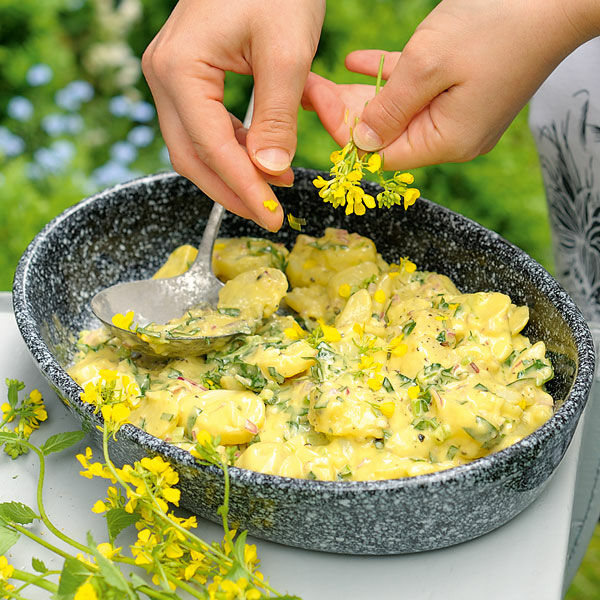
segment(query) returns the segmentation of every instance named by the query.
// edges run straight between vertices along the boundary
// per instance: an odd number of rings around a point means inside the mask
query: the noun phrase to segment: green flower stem
[[[189,584],[167,572],[166,572],[164,573],[169,581],[182,589],[195,598],[202,600],[206,600],[206,594],[198,592],[196,589]]]
[[[172,594],[167,594],[160,591],[152,588],[148,586],[139,586],[136,590],[148,596],[157,600],[173,600]]]
[[[57,547],[43,539],[39,537],[28,529],[19,524],[15,523],[10,523],[10,527],[25,536],[31,539],[40,545],[44,547],[65,559],[69,558],[73,558],[73,556],[67,552]],[[86,553],[88,550],[86,547]]]
[[[39,459],[39,474],[37,490],[37,504],[41,519],[48,529],[58,538],[77,549],[85,553],[89,552],[89,548],[63,533],[55,527],[48,517],[45,510],[43,500],[43,491],[45,472],[45,458],[42,451],[28,441],[22,442],[37,454]]]
[[[33,585],[46,590],[54,594],[58,593],[58,585],[48,580],[44,579],[45,575],[35,575],[15,568],[10,578],[24,582],[28,585]]]
[[[193,596],[202,600],[205,600],[206,596],[204,595],[200,595],[193,587],[181,580],[165,571],[161,567],[161,571],[160,575],[166,577],[166,579],[182,589],[183,589]],[[148,586],[147,590],[139,588],[137,589],[152,597],[156,598],[160,600],[168,598],[169,600],[173,599],[171,595],[167,595]],[[127,557],[116,557],[112,560],[125,564],[136,566],[135,560]]]
[[[169,525],[175,528],[202,550],[204,553],[212,555],[214,560],[218,562],[220,560],[225,561],[231,565],[233,561],[226,555],[217,550],[175,522],[170,520],[159,505],[148,487],[147,482],[144,482],[149,496],[152,498],[155,512],[161,517],[169,521]],[[106,465],[117,481],[124,489],[129,489],[128,484],[121,479],[117,472],[115,467],[110,458],[108,447],[108,442],[109,434],[104,424],[103,433],[103,452]]]
[[[377,77],[376,84],[376,94],[378,94],[381,88],[382,76],[383,68],[384,64],[385,56],[386,55],[382,54],[380,60]]]

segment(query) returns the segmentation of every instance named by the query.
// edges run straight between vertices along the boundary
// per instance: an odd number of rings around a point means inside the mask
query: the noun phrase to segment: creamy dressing
[[[129,419],[135,425],[182,448],[190,448],[201,430],[219,437],[221,445],[233,447],[234,465],[247,469],[298,478],[372,480],[410,476],[451,468],[509,446],[535,430],[553,415],[553,400],[542,387],[554,375],[542,341],[532,344],[520,332],[529,320],[528,308],[515,306],[507,295],[495,292],[463,294],[443,275],[419,271],[407,258],[390,265],[382,259],[371,239],[331,228],[319,239],[300,234],[290,254],[282,245],[249,237],[216,241],[212,267],[230,288],[218,305],[254,314],[261,324],[253,335],[241,335],[203,357],[176,359],[142,357],[126,349],[104,329],[81,333],[81,354],[69,373],[81,385],[97,380],[101,369],[112,369],[136,379],[142,400]],[[196,251],[187,245],[176,250],[157,274],[169,278],[186,270]],[[275,314],[289,281],[285,302],[297,313],[297,318]],[[258,273],[271,273],[261,284]]]

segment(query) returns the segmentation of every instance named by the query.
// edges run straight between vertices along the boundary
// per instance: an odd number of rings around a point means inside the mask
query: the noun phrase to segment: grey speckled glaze
[[[317,173],[297,168],[295,187],[276,191],[285,209],[307,220],[306,233],[320,235],[326,226],[341,227],[372,237],[387,261],[409,255],[420,268],[448,274],[463,291],[497,290],[509,294],[515,303],[528,305],[532,316],[525,332],[533,340],[545,340],[557,375],[547,386],[558,403],[553,418],[534,433],[508,449],[451,470],[410,478],[372,482],[323,482],[279,477],[231,468],[231,520],[257,536],[293,546],[340,553],[367,554],[407,553],[436,549],[472,539],[503,525],[530,504],[543,488],[566,451],[589,393],[594,369],[594,353],[591,335],[578,309],[557,282],[529,256],[494,233],[457,214],[420,198],[411,210],[373,211],[362,217],[348,217],[320,201],[311,183]],[[14,307],[19,328],[38,366],[58,393],[94,436],[98,417],[79,400],[80,389],[63,370],[72,360],[77,331],[97,325],[89,306],[89,299],[99,290],[117,282],[150,276],[178,244],[198,242],[212,203],[187,180],[171,173],[139,179],[88,198],[56,218],[33,240],[20,261],[14,281]],[[110,448],[115,459],[121,463],[157,453],[169,458],[180,473],[183,506],[214,521],[223,491],[222,475],[215,469],[199,466],[188,453],[127,425]],[[222,234],[269,237],[291,244],[298,234],[287,227],[277,235],[266,234],[252,223],[229,214],[223,220]]]

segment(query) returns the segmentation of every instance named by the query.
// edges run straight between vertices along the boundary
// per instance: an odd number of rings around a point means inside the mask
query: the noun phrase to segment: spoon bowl
[[[183,316],[192,307],[217,305],[219,291],[224,284],[213,274],[211,264],[212,250],[225,209],[220,204],[214,203],[194,262],[184,274],[166,279],[149,279],[120,283],[100,291],[90,300],[93,313],[125,343],[133,349],[145,354],[164,356],[198,356],[225,343],[235,335],[252,333],[252,325],[241,320],[224,334],[210,335],[179,335],[168,332],[164,338],[159,334],[145,330],[141,333],[119,326],[113,322],[113,316],[133,311],[136,324],[141,328],[152,323],[163,324]]]

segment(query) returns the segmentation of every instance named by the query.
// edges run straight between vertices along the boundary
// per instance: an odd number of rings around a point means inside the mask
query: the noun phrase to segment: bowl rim
[[[526,270],[533,283],[539,286],[543,281],[545,295],[560,312],[577,342],[577,363],[575,378],[562,404],[549,420],[529,435],[509,447],[477,459],[466,464],[435,472],[393,479],[358,481],[327,481],[303,479],[267,474],[229,466],[230,479],[233,486],[250,482],[262,487],[305,492],[324,492],[336,495],[357,494],[370,491],[418,489],[438,485],[455,485],[468,484],[476,479],[484,480],[495,479],[489,472],[511,470],[514,455],[536,453],[548,440],[569,425],[573,419],[577,421],[583,410],[592,384],[595,368],[595,356],[593,338],[582,313],[568,294],[550,273],[525,252],[495,232],[464,216],[424,198],[420,198],[416,201],[452,220],[468,225],[479,235],[483,235],[494,244],[501,244],[506,252],[506,263],[510,265],[518,258],[521,270],[526,263]],[[15,318],[22,336],[39,369],[61,395],[66,396],[79,412],[86,412],[91,420],[102,418],[94,412],[94,407],[81,401],[79,395],[83,390],[67,373],[54,356],[41,336],[29,311],[28,292],[28,273],[36,253],[43,249],[48,236],[73,214],[125,190],[184,178],[172,171],[143,176],[108,188],[81,200],[55,217],[33,238],[20,259],[15,272],[12,295]],[[130,424],[125,424],[120,432],[147,452],[166,456],[180,466],[215,472],[220,472],[217,467],[199,464],[188,451],[172,445]],[[294,166],[294,172],[317,176],[325,172]],[[381,188],[370,182],[366,185],[376,191]]]

